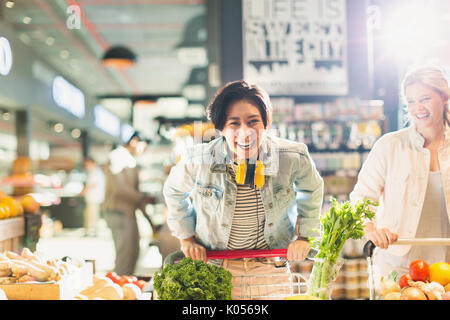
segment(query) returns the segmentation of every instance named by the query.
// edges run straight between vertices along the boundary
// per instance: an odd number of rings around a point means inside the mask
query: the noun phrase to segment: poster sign
[[[345,0],[243,0],[243,71],[244,79],[259,85],[272,95],[346,95],[348,91],[346,32],[346,13]]]

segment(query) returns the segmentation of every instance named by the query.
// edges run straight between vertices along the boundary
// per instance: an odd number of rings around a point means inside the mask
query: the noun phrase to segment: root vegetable
[[[48,280],[54,280],[56,281],[60,279],[60,275],[57,269],[57,268],[43,264],[34,260],[30,261],[28,261],[28,263],[34,266],[43,270],[48,273],[49,277],[48,276]]]
[[[23,248],[21,254],[21,256],[25,258],[26,260],[30,261],[34,261],[39,263],[41,262],[40,259],[27,248]]]
[[[10,269],[6,269],[4,270],[0,270],[0,277],[9,277],[11,275],[11,271]]]
[[[6,257],[12,260],[21,260],[26,261],[26,259],[20,255],[14,252],[10,251],[5,251],[5,255],[8,256]]]
[[[448,284],[444,287],[445,291],[445,292],[449,292],[450,290],[450,283]]]
[[[26,282],[34,282],[38,281],[37,278],[34,277],[30,275],[25,275],[23,276],[19,278],[18,278],[17,282],[21,283]]]
[[[39,281],[42,282],[49,281],[51,275],[49,273],[42,269],[33,265],[26,261],[18,260],[12,260],[11,269],[14,276],[19,277],[26,275],[30,275],[34,277]]]
[[[10,260],[6,260],[8,261],[0,261],[0,271],[10,270],[11,264]]]
[[[138,286],[134,284],[130,283],[123,285],[122,289],[124,296],[123,300],[136,300],[140,298],[142,294],[142,292]]]
[[[400,289],[398,285],[395,281],[391,279],[387,279],[383,277],[381,277],[381,281],[379,291],[380,295],[384,297],[385,296],[390,293],[395,292],[400,292]]]
[[[442,300],[442,296],[445,292],[445,290],[443,286],[436,282],[424,283],[426,282],[418,281],[410,281],[408,282],[411,287],[413,287],[418,288],[425,293],[429,300]]]
[[[99,290],[94,293],[95,296],[91,298],[101,298],[105,300],[122,300],[124,296],[122,289],[118,284],[112,283],[114,284],[108,284]]]
[[[17,278],[15,277],[0,277],[0,285],[7,284],[12,284],[16,282]]]
[[[384,300],[400,300],[401,296],[401,293],[399,292],[392,292],[388,293],[388,294],[384,296]]]
[[[427,300],[427,298],[424,292],[418,288],[416,287],[406,287],[401,291],[401,295],[400,300]]]
[[[111,279],[106,277],[100,276],[94,276],[93,279],[93,285],[96,286],[100,287],[106,285],[106,284],[110,284],[114,283]]]
[[[112,280],[108,278],[104,277],[94,276],[93,279],[93,285],[80,292],[80,294],[82,294],[88,296],[95,295],[95,293],[105,286],[109,284],[113,284]]]

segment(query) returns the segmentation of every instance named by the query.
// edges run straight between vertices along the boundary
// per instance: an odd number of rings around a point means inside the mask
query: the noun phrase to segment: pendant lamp
[[[103,65],[111,67],[122,68],[126,68],[132,66],[136,63],[137,59],[135,54],[128,48],[123,46],[116,46],[112,47],[106,51],[102,59]]]

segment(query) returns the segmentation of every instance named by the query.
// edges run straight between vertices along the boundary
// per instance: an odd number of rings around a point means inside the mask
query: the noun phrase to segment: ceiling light
[[[32,18],[27,16],[25,17],[24,17],[22,21],[23,21],[24,24],[30,24],[32,19]]]
[[[67,59],[69,56],[69,51],[65,50],[62,50],[60,53],[60,57],[63,59]]]
[[[53,128],[55,132],[60,133],[64,130],[64,125],[61,123],[56,123]]]
[[[111,48],[106,51],[102,59],[103,65],[113,67],[120,68],[124,68],[129,67],[135,64],[137,59],[135,54],[129,49],[125,47],[121,46],[117,46]]]
[[[50,46],[54,44],[55,40],[53,37],[48,37],[46,40],[46,44]]]
[[[72,138],[77,139],[81,136],[81,132],[80,130],[75,128],[75,129],[72,130],[71,133]]]
[[[7,1],[5,4],[5,5],[7,8],[11,8],[16,4],[12,1]]]

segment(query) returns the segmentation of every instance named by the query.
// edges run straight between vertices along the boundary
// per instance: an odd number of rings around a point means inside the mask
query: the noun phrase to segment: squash
[[[112,283],[114,284],[108,284],[104,286],[99,290],[94,293],[93,294],[92,299],[95,298],[101,298],[105,300],[123,300],[124,296],[122,289],[118,284]],[[88,296],[90,299],[91,301],[91,297]]]
[[[80,292],[80,294],[84,295],[89,296],[93,295],[96,291],[98,291],[102,288],[108,284],[112,284],[113,283],[111,279],[104,277],[94,276],[93,279],[93,285],[92,285]]]
[[[137,300],[141,298],[142,292],[140,288],[136,285],[132,283],[127,283],[122,286],[122,290],[124,295],[124,300]]]

